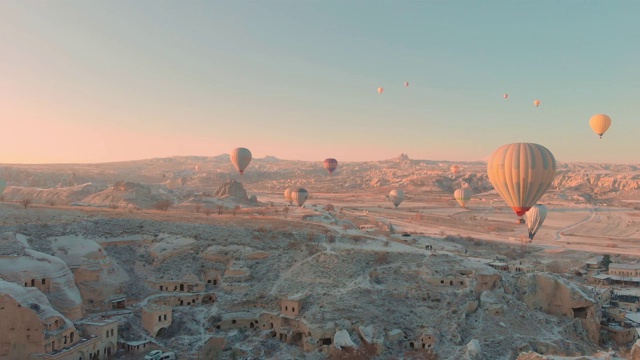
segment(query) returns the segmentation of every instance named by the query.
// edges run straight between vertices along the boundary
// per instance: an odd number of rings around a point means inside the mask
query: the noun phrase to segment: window
[[[73,343],[74,341],[75,332],[71,332],[70,337],[70,342]]]
[[[64,344],[67,344],[68,336],[65,335],[64,338]]]
[[[295,307],[292,307],[292,312],[295,312]]]
[[[158,321],[162,321],[162,316],[158,316]]]
[[[111,336],[114,336],[114,330],[112,327],[111,332]]]
[[[46,281],[47,280],[43,278],[41,281],[41,284],[44,285],[45,285]]]
[[[35,280],[33,279],[31,279],[31,286],[35,286]]]
[[[167,320],[167,316],[165,313],[164,318],[165,322]]]

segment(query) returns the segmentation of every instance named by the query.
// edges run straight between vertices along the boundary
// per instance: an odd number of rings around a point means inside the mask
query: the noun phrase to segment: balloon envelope
[[[608,129],[611,125],[612,122],[610,117],[604,114],[597,114],[592,116],[589,123],[593,131],[602,139],[602,136]]]
[[[397,208],[399,205],[404,199],[404,192],[399,189],[395,189],[391,191],[390,192],[388,196],[389,200],[393,203],[393,205]]]
[[[324,168],[329,172],[330,176],[336,168],[337,168],[338,164],[337,160],[332,158],[328,158],[324,160],[323,164]]]
[[[232,150],[230,156],[231,161],[239,172],[242,174],[252,160],[252,154],[248,149],[239,147]]]
[[[531,241],[533,238],[541,226],[545,219],[547,214],[547,210],[546,206],[537,204],[527,211],[526,216],[526,223],[528,228],[529,238]]]
[[[292,194],[291,196],[292,189],[291,187],[287,187],[284,192],[284,194],[285,200],[291,204],[293,203]]]
[[[308,197],[308,192],[306,189],[302,188],[296,188],[291,191],[291,197],[293,202],[300,207],[304,204]]]
[[[540,104],[540,100],[535,100],[534,103],[534,104],[537,108]]]
[[[382,87],[380,87],[377,89],[378,93],[382,94],[384,90]]]
[[[461,207],[465,207],[466,203],[471,199],[472,193],[471,189],[465,187],[463,188],[457,189],[454,193],[454,199],[459,203]]]
[[[503,96],[505,100],[506,99],[508,98],[508,94],[504,94]]]
[[[409,82],[404,82],[404,86],[407,87],[409,86]]]
[[[458,174],[460,171],[460,166],[458,165],[453,165],[451,168],[451,172],[454,174]]]
[[[514,211],[517,216],[522,216],[538,201],[550,186],[556,174],[556,162],[554,156],[548,149],[541,145],[530,143],[513,143],[501,146],[489,157],[487,168],[488,176],[490,181],[497,192]]]

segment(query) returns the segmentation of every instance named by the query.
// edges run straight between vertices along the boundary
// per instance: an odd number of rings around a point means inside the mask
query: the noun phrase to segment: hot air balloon
[[[195,167],[195,171],[198,172],[200,169],[199,165],[196,165]]]
[[[338,163],[336,159],[330,158],[328,158],[324,160],[323,165],[325,169],[329,172],[330,176],[337,167]]]
[[[0,194],[2,194],[6,188],[6,181],[5,181],[1,179],[0,180]]]
[[[487,171],[490,182],[498,193],[514,211],[518,217],[522,217],[542,196],[552,183],[556,173],[556,162],[552,153],[543,146],[531,143],[514,143],[504,145],[497,149],[488,160]],[[525,221],[520,218],[520,222]]]
[[[404,86],[407,87],[409,86],[409,82],[404,82]]]
[[[508,99],[508,94],[504,93],[506,94],[503,95],[504,99]]]
[[[545,219],[547,214],[547,209],[545,205],[535,204],[526,214],[526,222],[528,230],[530,240],[533,240],[533,238],[541,226]]]
[[[592,116],[589,122],[590,126],[595,133],[602,139],[602,135],[607,131],[610,126],[612,122],[610,117],[604,114],[597,114]]]
[[[389,192],[388,197],[391,202],[392,202],[396,209],[404,199],[404,192],[399,189],[395,189]]]
[[[384,90],[382,87],[379,87],[377,90],[379,94],[382,94]]]
[[[467,187],[462,187],[464,188],[457,189],[454,193],[454,199],[459,203],[461,207],[465,208],[466,203],[471,199],[472,195],[472,190]]]
[[[293,202],[300,207],[304,204],[308,197],[308,191],[302,188],[296,188],[291,191],[291,197]]]
[[[231,151],[230,157],[231,161],[240,173],[241,175],[252,160],[252,154],[248,149],[244,148],[236,148]]]
[[[540,100],[534,100],[534,102],[533,102],[536,107],[538,107],[540,104]]]
[[[450,167],[451,171],[454,175],[459,173],[460,171],[460,166],[458,165],[454,165]]]
[[[292,189],[291,187],[287,187],[284,192],[284,194],[285,200],[291,204],[293,203],[293,200],[291,195]]]

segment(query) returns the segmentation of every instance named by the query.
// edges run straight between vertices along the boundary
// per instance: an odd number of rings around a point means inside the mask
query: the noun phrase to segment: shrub
[[[165,199],[166,200],[161,200],[157,202],[154,205],[155,210],[166,211],[173,205],[171,201],[172,200]]]
[[[33,200],[29,198],[24,198],[26,199],[22,199],[20,202],[21,205],[24,206],[25,211],[29,205],[33,202]]]

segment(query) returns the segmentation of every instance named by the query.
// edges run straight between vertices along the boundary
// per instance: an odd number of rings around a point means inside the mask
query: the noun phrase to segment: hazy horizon
[[[407,153],[413,159],[444,161],[480,161],[504,143],[533,142],[547,147],[560,162],[639,164],[635,134],[640,133],[635,96],[640,85],[640,49],[631,46],[640,35],[634,19],[640,4],[633,1],[603,2],[545,1],[531,2],[486,1],[402,3],[328,0],[321,2],[268,1],[256,2],[235,1],[162,3],[152,2],[0,2],[0,73],[0,118],[4,119],[5,135],[0,145],[0,164],[94,163],[117,162],[176,156],[217,156],[239,146],[249,148],[256,159],[269,155],[283,159],[317,161],[331,156],[341,161],[377,161]],[[614,123],[601,141],[588,126],[589,117],[597,113],[609,114]],[[539,108],[533,105],[534,99],[542,100]],[[382,95],[375,90],[380,86],[386,89]]]

